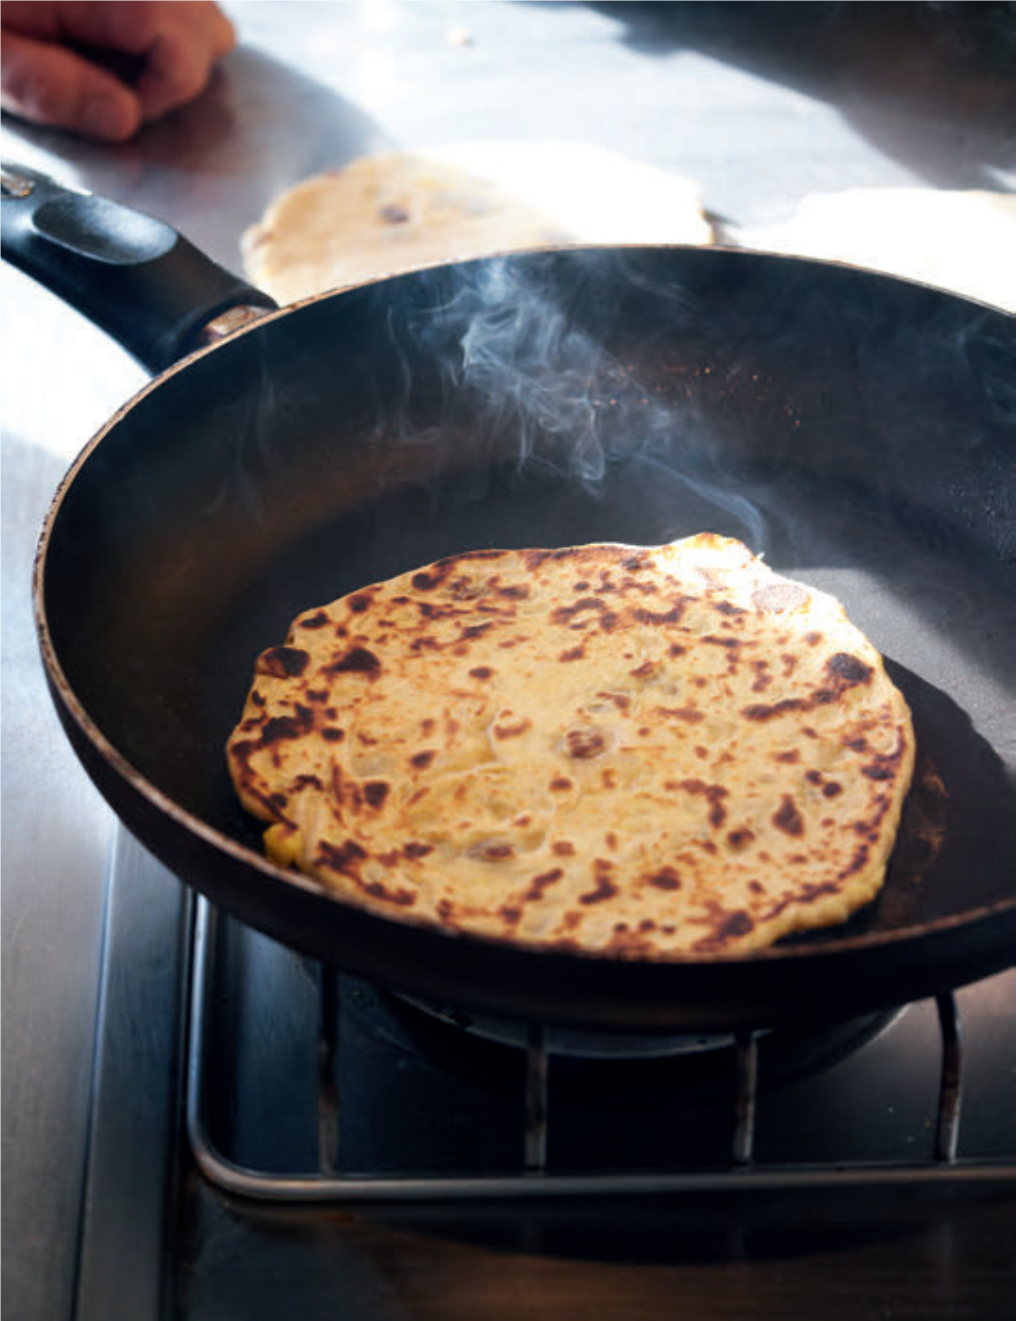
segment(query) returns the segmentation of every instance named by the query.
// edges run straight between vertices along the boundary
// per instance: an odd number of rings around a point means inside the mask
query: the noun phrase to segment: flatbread
[[[997,193],[985,190],[947,190],[905,187],[901,188],[857,188],[830,194],[813,194],[802,198],[791,216],[775,224],[741,232],[737,237],[742,246],[845,262],[927,283],[1013,311],[1017,304],[1017,242],[1015,193]]]
[[[284,643],[261,654],[244,712],[227,745],[230,772],[244,808],[267,823],[266,849],[275,862],[297,868],[343,898],[394,918],[538,946],[643,958],[730,954],[762,948],[789,932],[841,922],[881,887],[913,767],[914,740],[908,708],[875,650],[833,597],[773,573],[740,542],[703,534],[657,549],[600,544],[556,550],[478,551],[444,559],[299,615]]]
[[[322,292],[447,261],[471,259],[502,252],[567,243],[710,243],[713,231],[702,213],[699,188],[686,178],[585,143],[469,141],[410,151],[395,151],[362,158],[303,181],[277,198],[241,241],[245,267],[250,280],[283,304]]]

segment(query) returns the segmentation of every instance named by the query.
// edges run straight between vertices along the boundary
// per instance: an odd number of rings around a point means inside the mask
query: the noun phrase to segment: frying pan
[[[209,261],[162,223],[23,171],[2,202],[4,255],[81,308],[158,375],[89,442],[60,485],[42,531],[33,588],[41,654],[57,712],[84,767],[121,818],[158,859],[224,910],[302,952],[401,991],[492,1015],[609,1030],[734,1030],[806,1017],[846,1018],[951,988],[1011,966],[1015,948],[1012,740],[1015,506],[1015,320],[1001,311],[924,286],[833,264],[731,250],[648,247],[552,249],[444,265],[317,297],[282,311]],[[776,569],[836,593],[883,653],[915,716],[919,764],[882,894],[847,924],[750,955],[658,961],[527,949],[369,912],[264,859],[257,828],[237,805],[225,768],[224,742],[242,707],[257,652],[283,638],[293,615],[378,579],[471,547],[564,545],[597,540],[657,544],[706,529],[743,538]],[[242,303],[264,313],[214,347],[194,347],[209,320]]]

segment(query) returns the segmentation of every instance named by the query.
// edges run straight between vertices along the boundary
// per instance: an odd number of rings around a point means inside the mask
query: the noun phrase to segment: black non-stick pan
[[[90,441],[58,490],[41,537],[34,593],[42,655],[58,712],[86,769],[130,829],[172,870],[227,911],[297,949],[385,985],[491,1014],[608,1029],[728,1029],[861,1013],[962,984],[1012,965],[1015,952],[1013,738],[1015,482],[1015,320],[1003,312],[923,286],[832,264],[726,250],[648,247],[543,251],[440,266],[271,311],[216,346],[182,355],[209,319],[234,303],[264,302],[157,223],[26,176],[2,201],[4,254],[82,307],[159,375]],[[283,639],[292,616],[366,583],[467,548],[558,545],[600,540],[655,544],[703,530],[741,537],[777,569],[835,593],[884,654],[915,715],[919,765],[886,886],[851,923],[750,956],[657,961],[529,950],[369,913],[264,860],[258,829],[235,804],[223,748],[245,698],[257,652]]]

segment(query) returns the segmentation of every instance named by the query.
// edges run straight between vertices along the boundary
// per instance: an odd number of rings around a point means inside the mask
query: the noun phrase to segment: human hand
[[[206,85],[215,62],[232,48],[236,39],[232,25],[213,0],[29,0],[23,3],[5,0],[0,9],[0,103],[3,109],[30,121],[66,129],[114,143],[130,139],[140,127],[197,96]],[[126,76],[115,71],[130,64],[132,72]]]

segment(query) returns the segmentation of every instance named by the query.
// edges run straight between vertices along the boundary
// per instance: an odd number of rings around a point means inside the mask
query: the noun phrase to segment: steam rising
[[[581,485],[589,496],[601,496],[620,462],[642,466],[656,506],[668,489],[674,512],[672,518],[663,510],[667,528],[648,535],[664,541],[705,528],[685,525],[678,512],[693,496],[714,528],[731,530],[758,551],[766,550],[766,525],[757,505],[735,486],[732,472],[705,472],[705,453],[719,454],[708,442],[711,432],[694,395],[664,393],[660,371],[642,378],[642,353],[633,364],[609,347],[624,299],[646,291],[618,256],[605,256],[596,281],[589,266],[580,268],[575,288],[565,287],[561,276],[551,287],[508,260],[490,260],[462,267],[456,287],[418,318],[411,335],[440,357],[450,397],[471,400],[473,442],[486,446],[512,439],[519,470],[541,465]],[[673,310],[678,322],[697,325],[698,301],[687,289],[654,287],[655,299]]]

